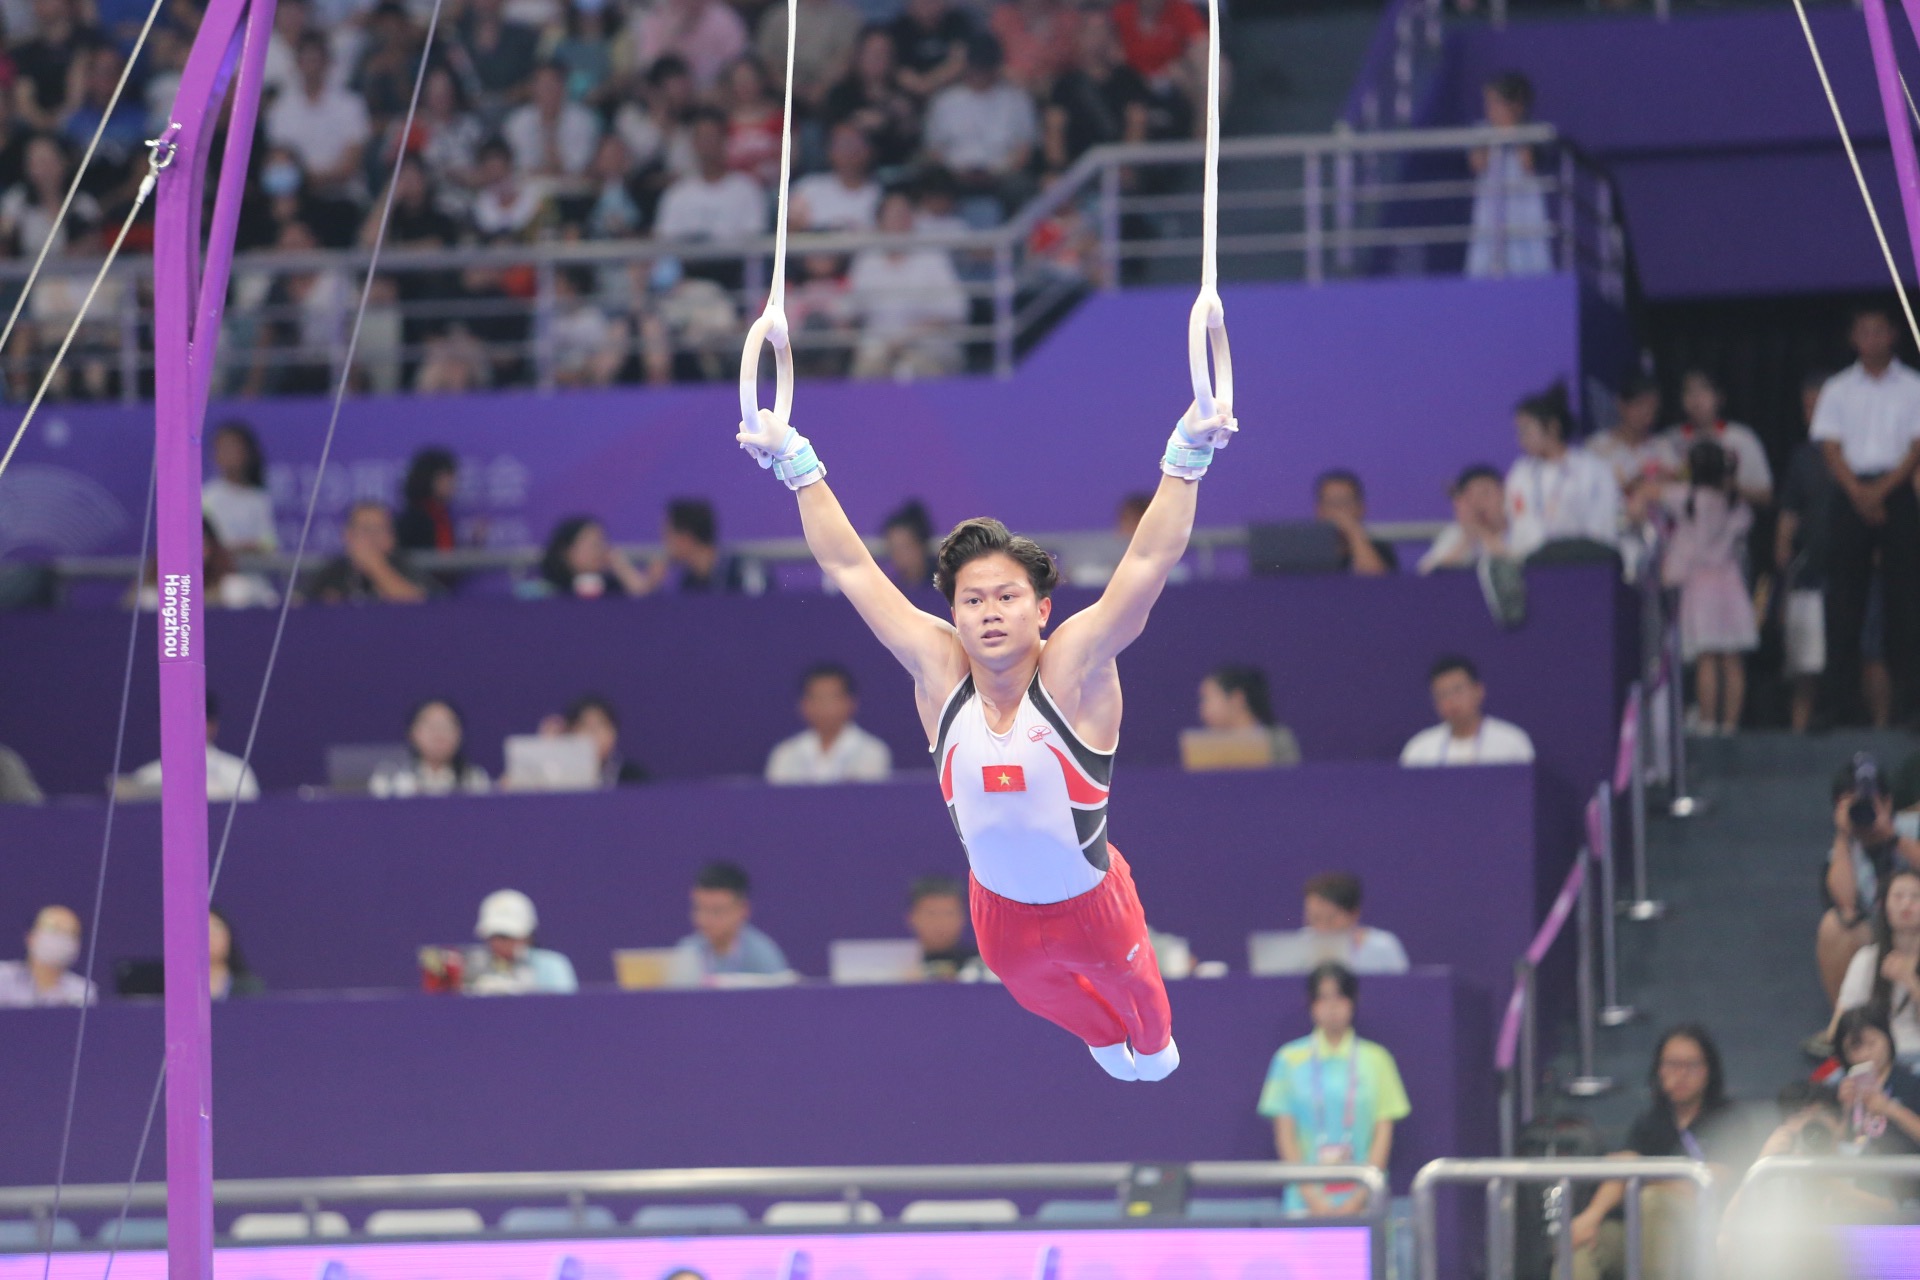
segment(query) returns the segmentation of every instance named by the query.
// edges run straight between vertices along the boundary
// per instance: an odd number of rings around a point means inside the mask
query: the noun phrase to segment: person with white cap
[[[569,958],[557,952],[532,945],[539,920],[533,902],[521,891],[505,889],[489,894],[482,902],[474,934],[485,945],[471,953],[466,970],[465,991],[477,995],[559,994],[576,992],[579,984]]]

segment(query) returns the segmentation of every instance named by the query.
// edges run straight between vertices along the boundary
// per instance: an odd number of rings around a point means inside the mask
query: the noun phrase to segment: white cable
[[[1901,306],[1916,344],[1920,344],[1920,322],[1916,322],[1915,314],[1904,282],[1886,236],[1873,198],[1866,182],[1804,7],[1804,0],[1792,0],[1824,92],[1871,222],[1876,238],[1900,299]]]
[[[1221,33],[1219,0],[1209,0],[1208,85],[1203,192],[1203,235],[1202,292],[1214,291],[1217,283],[1218,158],[1219,152],[1220,62]]]
[[[787,0],[787,40],[782,141],[777,207],[774,261],[772,266],[768,308],[784,314],[790,169],[793,128],[793,86],[795,71],[795,50],[797,39],[798,0]],[[784,332],[777,341],[785,346]]]

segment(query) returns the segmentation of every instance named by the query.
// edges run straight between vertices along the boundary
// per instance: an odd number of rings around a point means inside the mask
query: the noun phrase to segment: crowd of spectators
[[[702,258],[702,248],[770,232],[781,153],[787,10],[764,0],[450,0],[427,50],[424,6],[392,0],[289,0],[275,9],[258,146],[239,226],[239,248],[297,251],[371,244],[392,182],[386,244],[399,249],[637,239],[646,244],[621,260],[554,273],[549,358],[560,386],[713,378],[729,373],[747,297],[740,255]],[[838,0],[803,0],[795,49],[792,222],[797,231],[914,233],[989,228],[1095,144],[1192,136],[1205,75],[1205,18],[1190,0],[1124,0],[1112,5],[1053,0],[999,0],[991,6],[908,0],[891,14]],[[38,0],[8,6],[0,76],[0,248],[30,258],[48,237],[73,165],[101,117],[136,35],[92,0]],[[943,333],[969,318],[968,264],[932,247],[809,256],[796,263],[789,309],[812,372],[905,377],[955,371],[962,346]],[[393,271],[376,282],[355,383],[367,390],[467,391],[529,378],[537,274],[474,264],[461,270]],[[228,313],[231,390],[247,395],[328,390],[357,281],[330,270],[239,274]],[[143,141],[162,132],[199,14],[190,4],[168,4],[52,247],[55,255],[96,255],[128,209],[147,165]],[[54,394],[83,399],[119,396],[118,295],[110,288],[85,328]],[[9,391],[24,392],[79,303],[64,277],[40,286],[7,358]],[[427,69],[411,131],[401,135],[422,54]]]

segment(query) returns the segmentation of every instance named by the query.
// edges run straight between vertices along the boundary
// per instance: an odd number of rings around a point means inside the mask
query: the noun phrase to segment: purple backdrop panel
[[[253,762],[268,791],[325,782],[325,749],[332,744],[400,741],[408,708],[424,696],[449,696],[464,709],[473,758],[497,773],[505,735],[526,732],[587,688],[607,693],[624,713],[623,748],[663,777],[758,774],[773,743],[798,729],[795,683],[803,668],[822,658],[846,662],[862,686],[861,722],[891,745],[897,769],[920,770],[928,758],[906,678],[843,601],[812,592],[759,598],[571,602],[450,601],[424,607],[309,608],[292,618]],[[1395,758],[1408,736],[1433,720],[1425,673],[1437,654],[1454,650],[1474,657],[1490,687],[1490,710],[1527,728],[1537,745],[1543,776],[1578,799],[1611,770],[1622,661],[1633,652],[1632,599],[1601,567],[1562,567],[1529,574],[1529,619],[1510,632],[1495,626],[1470,574],[1378,579],[1302,578],[1190,584],[1167,591],[1142,639],[1121,660],[1129,700],[1120,753],[1121,768],[1176,762],[1178,730],[1196,723],[1197,683],[1220,661],[1257,661],[1271,673],[1278,710],[1311,760]],[[0,615],[9,660],[0,669],[0,740],[22,753],[50,792],[97,794],[110,764],[126,635],[124,618],[106,610]],[[273,634],[271,615],[218,612],[205,619],[210,684],[225,706],[224,746],[240,748]],[[156,755],[151,629],[142,628],[127,752],[130,767]],[[1088,593],[1062,591],[1056,617],[1084,607]]]
[[[1200,519],[1219,525],[1308,511],[1312,476],[1333,465],[1353,466],[1367,478],[1375,518],[1445,517],[1444,484],[1471,460],[1503,461],[1513,454],[1509,407],[1520,392],[1577,372],[1579,315],[1574,281],[1560,278],[1508,281],[1402,280],[1325,287],[1247,286],[1224,291],[1237,348],[1242,433],[1207,483]],[[1189,402],[1184,344],[1191,289],[1132,291],[1093,298],[1008,381],[974,378],[910,385],[807,383],[798,394],[800,422],[819,445],[850,514],[869,530],[908,495],[920,495],[942,523],[989,512],[1020,528],[1107,528],[1120,495],[1152,485],[1160,439]],[[425,443],[452,447],[464,459],[459,515],[495,545],[537,545],[559,518],[582,510],[600,515],[620,538],[654,538],[664,501],[683,492],[711,496],[727,536],[762,537],[798,534],[792,500],[733,446],[736,392],[721,386],[541,396],[528,393],[354,401],[343,419],[320,502],[319,549],[337,546],[337,522],[356,496],[395,500],[408,456]],[[38,547],[73,553],[137,550],[151,444],[150,410],[72,407],[40,417],[0,490],[13,518],[0,533],[0,552]],[[284,540],[291,544],[313,484],[327,406],[317,399],[213,405],[210,425],[234,414],[250,420],[263,435]]]
[[[406,801],[273,799],[242,807],[218,895],[255,967],[275,990],[412,987],[418,946],[469,939],[480,898],[507,885],[530,893],[540,911],[542,942],[571,956],[584,983],[610,983],[614,948],[670,944],[688,931],[686,886],[702,861],[735,858],[755,877],[755,916],[803,974],[825,975],[831,939],[903,936],[907,884],[931,870],[965,876],[964,858],[931,778],[862,787],[775,789],[759,784],[668,784],[608,794]],[[1318,765],[1280,773],[1192,776],[1155,768],[1125,770],[1113,799],[1113,838],[1129,854],[1154,927],[1190,937],[1198,954],[1244,968],[1247,932],[1298,924],[1303,879],[1324,869],[1351,868],[1367,881],[1367,919],[1397,933],[1418,962],[1447,964],[1489,989],[1505,984],[1533,929],[1537,888],[1557,884],[1570,844],[1535,862],[1533,775],[1521,768],[1405,772],[1392,765]],[[97,870],[101,812],[96,805],[68,805],[9,814],[8,844],[34,854],[14,861],[0,905],[0,919],[25,919],[44,902],[87,903]],[[100,941],[105,960],[158,954],[156,814],[146,806],[121,809]]]
[[[216,1166],[224,1178],[664,1167],[1272,1158],[1272,1129],[1253,1109],[1271,1053],[1309,1028],[1299,981],[1234,978],[1177,984],[1172,994],[1184,1065],[1153,1089],[1107,1081],[1075,1039],[1022,1011],[994,987],[804,988],[764,992],[607,994],[491,1000],[414,997],[349,1000],[263,1000],[215,1010]],[[1358,1028],[1397,1055],[1413,1109],[1397,1133],[1391,1173],[1401,1190],[1421,1163],[1442,1155],[1489,1153],[1494,1140],[1485,993],[1438,972],[1365,980]],[[125,1180],[160,1056],[158,1008],[101,1008],[90,1026],[69,1178],[80,1183]],[[7,1142],[0,1145],[0,1185],[51,1182],[76,1015],[62,1010],[8,1013],[0,1086],[14,1103]],[[1458,1060],[1484,1065],[1461,1075]]]

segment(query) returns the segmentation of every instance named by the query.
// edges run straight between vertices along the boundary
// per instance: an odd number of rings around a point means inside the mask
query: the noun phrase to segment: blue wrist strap
[[[772,464],[774,474],[793,491],[824,478],[825,468],[818,458],[811,444],[803,438],[789,435],[785,448],[790,448],[797,443],[799,447],[792,454],[775,458]]]
[[[1176,423],[1175,431],[1169,440],[1162,464],[1163,468],[1181,472],[1191,472],[1204,471],[1211,463],[1214,451],[1211,447],[1201,445],[1192,441],[1185,428],[1185,418]]]

